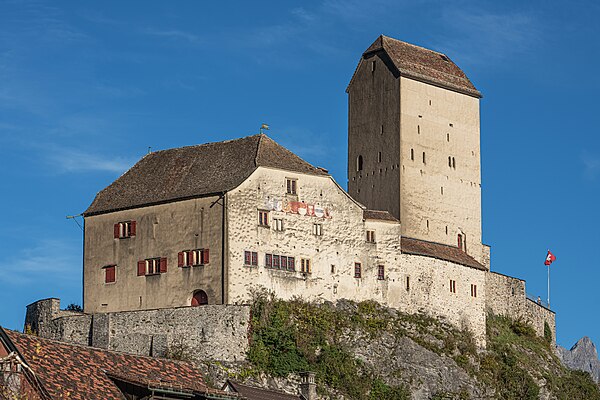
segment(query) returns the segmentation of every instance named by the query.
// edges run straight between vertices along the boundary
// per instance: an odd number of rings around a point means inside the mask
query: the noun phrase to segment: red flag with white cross
[[[550,266],[556,259],[556,257],[552,254],[550,250],[548,250],[547,256],[544,263],[546,266]]]

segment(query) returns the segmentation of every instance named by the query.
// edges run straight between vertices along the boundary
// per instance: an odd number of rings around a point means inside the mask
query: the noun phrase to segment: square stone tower
[[[363,54],[347,89],[349,103],[348,166],[348,191],[356,199],[370,209],[387,210],[401,221],[403,236],[459,247],[479,261],[484,261],[481,234],[481,196],[479,92],[459,67],[443,54],[381,35]]]

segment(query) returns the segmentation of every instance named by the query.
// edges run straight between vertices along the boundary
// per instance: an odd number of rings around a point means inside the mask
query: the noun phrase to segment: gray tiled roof
[[[258,166],[267,167],[314,175],[329,176],[324,171],[313,166],[265,135],[261,134],[233,140],[178,148],[154,152],[145,156],[129,170],[110,185],[98,193],[89,208],[83,213],[86,216],[198,197],[225,192],[235,188],[248,178]]]
[[[474,86],[462,70],[444,54],[382,35],[364,52],[363,58],[375,52],[384,51],[398,70],[400,75],[426,82],[470,95],[476,97],[481,97],[481,93]]]

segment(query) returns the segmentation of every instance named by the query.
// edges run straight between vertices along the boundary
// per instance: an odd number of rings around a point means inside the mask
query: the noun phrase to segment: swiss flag
[[[547,256],[544,263],[546,266],[550,266],[556,259],[556,257],[548,250]]]

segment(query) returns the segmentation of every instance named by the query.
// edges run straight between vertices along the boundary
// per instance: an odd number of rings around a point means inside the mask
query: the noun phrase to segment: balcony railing
[[[540,297],[541,296],[535,296],[528,293],[526,295],[528,299],[544,307],[545,308],[550,310],[550,306],[547,302],[542,300]]]

